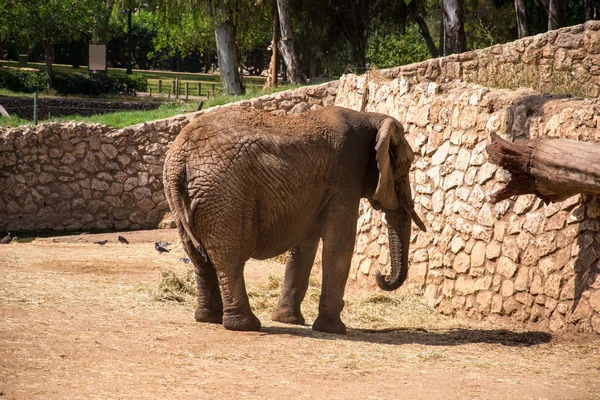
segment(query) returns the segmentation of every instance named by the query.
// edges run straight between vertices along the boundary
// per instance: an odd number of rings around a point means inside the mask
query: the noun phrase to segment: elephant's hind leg
[[[319,241],[320,233],[316,232],[308,235],[297,247],[292,248],[290,257],[286,264],[285,278],[283,283],[278,306],[272,315],[272,320],[284,323],[303,325],[305,324],[305,320],[301,312],[301,304],[305,296],[309,283],[310,275]]]
[[[244,266],[242,261],[241,265],[235,265],[224,267],[217,267],[217,272],[223,296],[224,311],[223,320],[223,325],[227,330],[244,331],[256,331],[260,330],[261,324],[259,319],[255,316],[251,310],[245,284],[243,273]]]
[[[196,275],[198,298],[198,306],[195,312],[195,318],[197,322],[219,323],[223,323],[223,306],[216,271],[213,265],[210,261],[206,261],[198,267],[194,261]]]
[[[211,261],[206,259],[205,255],[200,253],[197,249],[195,249],[192,243],[185,234],[179,234],[183,240],[183,244],[195,268],[195,272],[197,288],[197,302],[198,306],[195,312],[195,318],[197,322],[222,323],[223,317],[223,305],[216,271]]]

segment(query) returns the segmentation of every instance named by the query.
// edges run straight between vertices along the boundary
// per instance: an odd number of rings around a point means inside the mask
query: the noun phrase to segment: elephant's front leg
[[[346,334],[346,325],[341,321],[340,314],[344,306],[343,298],[352,258],[356,233],[356,218],[351,217],[358,214],[349,209],[348,211],[331,220],[326,227],[323,237],[323,247],[322,288],[319,306],[319,314],[313,325],[313,330],[331,333]]]
[[[244,262],[225,267],[217,268],[217,272],[221,289],[223,296],[223,325],[226,329],[240,331],[256,331],[260,330],[261,325],[260,321],[252,312],[250,307],[243,274]]]
[[[310,275],[316,252],[320,236],[320,232],[313,232],[306,237],[302,242],[291,250],[291,256],[286,264],[285,278],[283,283],[278,306],[272,315],[272,320],[278,322],[303,325],[305,320],[301,312],[301,304],[305,296],[309,283]]]

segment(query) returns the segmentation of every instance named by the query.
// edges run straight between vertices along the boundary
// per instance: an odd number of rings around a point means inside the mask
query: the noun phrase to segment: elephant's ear
[[[394,184],[394,165],[390,156],[390,147],[393,147],[399,143],[401,134],[403,133],[402,127],[397,124],[393,118],[386,118],[382,124],[377,134],[375,150],[376,150],[376,159],[378,166],[379,174],[377,187],[373,196],[373,200],[379,202],[385,209],[394,210],[399,206]]]

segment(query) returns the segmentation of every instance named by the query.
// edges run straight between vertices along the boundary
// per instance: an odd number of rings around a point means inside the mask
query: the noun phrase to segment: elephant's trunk
[[[376,279],[378,286],[385,291],[392,291],[397,289],[405,282],[408,272],[408,258],[411,227],[411,220],[408,212],[403,208],[399,208],[398,210],[386,212],[386,216],[388,224],[388,233],[390,254],[391,270],[390,275],[386,277],[377,272]]]
[[[388,224],[388,231],[391,271],[389,276],[385,277],[378,272],[376,276],[377,283],[380,288],[387,291],[392,291],[397,289],[405,282],[408,272],[408,258],[411,230],[411,219],[422,231],[426,231],[426,227],[414,210],[414,205],[411,198],[411,192],[408,179],[403,183],[396,186],[400,189],[396,192],[398,200],[398,209],[385,211]]]

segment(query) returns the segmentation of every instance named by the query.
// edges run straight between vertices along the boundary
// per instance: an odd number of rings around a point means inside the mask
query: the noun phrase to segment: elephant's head
[[[389,276],[385,277],[378,272],[376,277],[379,288],[390,292],[400,287],[406,279],[408,271],[408,257],[411,227],[411,219],[421,230],[426,231],[425,226],[415,211],[410,189],[409,173],[414,157],[413,151],[406,140],[402,126],[395,119],[387,117],[382,121],[376,137],[376,159],[378,170],[378,180],[376,188],[371,201],[382,208],[387,219],[390,252],[391,272]]]

